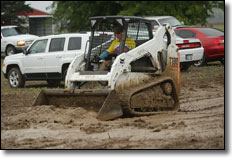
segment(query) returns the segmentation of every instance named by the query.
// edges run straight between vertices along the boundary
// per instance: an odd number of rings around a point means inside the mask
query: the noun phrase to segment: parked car
[[[188,39],[184,39],[178,36],[176,38],[176,45],[178,46],[180,55],[180,61],[181,71],[185,71],[193,64],[202,60],[204,49],[200,41],[200,40],[189,37]],[[170,16],[149,16],[144,18],[151,20],[154,28],[153,32],[155,33],[156,29],[166,23],[170,24],[171,26],[175,28],[180,27],[184,27],[184,26],[183,22],[181,22],[174,17]]]
[[[213,28],[201,27],[184,27],[182,28],[176,28],[175,31],[177,35],[183,38],[192,38],[199,39],[201,42],[204,48],[204,54],[202,60],[201,60],[194,65],[198,66],[201,66],[211,61],[217,61],[217,60],[221,61],[222,64],[224,64],[224,32],[221,31]]]
[[[176,36],[176,45],[178,46],[180,55],[180,65],[181,71],[187,71],[189,67],[197,62],[201,61],[203,56],[204,50],[204,49],[200,41],[200,40],[192,38],[184,39],[180,37]]]
[[[26,81],[31,80],[46,80],[48,84],[53,85],[59,85],[60,81],[65,79],[66,73],[69,65],[76,55],[84,53],[87,48],[88,42],[90,35],[90,33],[70,33],[72,34],[51,35],[49,36],[39,37],[22,53],[17,54],[9,56],[7,56],[4,60],[2,69],[4,76],[8,79],[9,83],[12,88],[23,87]]]
[[[33,35],[24,33],[18,26],[1,26],[1,52],[5,52],[6,56],[12,55],[23,51],[23,49],[26,49],[38,36]]]
[[[143,18],[145,18],[151,20],[154,27],[155,28],[159,28],[157,27],[164,25],[162,24],[168,23],[173,27],[177,27],[184,26],[184,23],[179,21],[179,20],[172,16],[147,16]]]

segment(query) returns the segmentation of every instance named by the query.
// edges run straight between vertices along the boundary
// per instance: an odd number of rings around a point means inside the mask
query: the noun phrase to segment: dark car
[[[177,35],[183,38],[196,38],[200,40],[203,46],[204,50],[204,54],[202,60],[195,64],[196,66],[200,66],[204,65],[208,62],[213,61],[217,61],[217,60],[221,61],[222,64],[224,64],[224,32],[221,31],[217,29],[204,27],[184,27],[180,28],[176,28],[175,31]]]

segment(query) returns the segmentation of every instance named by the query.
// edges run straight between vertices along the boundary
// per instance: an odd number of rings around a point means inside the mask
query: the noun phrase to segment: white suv
[[[159,28],[157,27],[161,26],[166,23],[170,24],[173,28],[178,27],[184,26],[184,23],[179,21],[179,20],[172,16],[146,16],[143,18],[148,19],[152,21],[152,25],[156,28]]]
[[[51,35],[37,38],[23,53],[15,54],[16,55],[7,56],[4,60],[2,69],[4,76],[8,79],[9,83],[12,88],[23,87],[25,83],[25,81],[30,80],[45,80],[51,85],[59,85],[60,81],[65,79],[66,73],[69,65],[76,55],[84,53],[88,46],[88,41],[91,33],[70,33],[72,34]]]
[[[38,36],[33,35],[29,34],[24,34],[22,30],[19,27],[15,26],[2,26],[1,29],[1,52],[5,52],[7,56],[15,54],[19,52],[21,52],[29,46]]]

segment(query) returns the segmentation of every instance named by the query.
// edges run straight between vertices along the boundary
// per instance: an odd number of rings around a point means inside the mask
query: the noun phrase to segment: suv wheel
[[[7,47],[6,52],[6,56],[10,56],[11,55],[16,54],[16,50],[15,47],[10,45],[10,46]]]
[[[191,65],[192,64],[186,63],[181,63],[180,66],[181,71],[187,71]]]
[[[48,79],[47,81],[48,85],[52,87],[56,87],[59,86],[60,82],[60,80],[56,79]]]
[[[12,67],[8,73],[8,79],[9,83],[12,88],[19,88],[24,86],[25,82],[25,80],[24,80],[22,75],[19,69],[15,67],[13,69]]]
[[[63,81],[65,81],[65,78],[67,74],[68,68],[69,67],[65,67],[63,70],[62,77]]]

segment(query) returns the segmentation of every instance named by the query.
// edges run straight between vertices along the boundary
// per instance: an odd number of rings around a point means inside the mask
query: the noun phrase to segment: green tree
[[[185,24],[189,25],[193,25],[198,24],[205,25],[206,23],[207,18],[209,18],[212,14],[212,8],[215,7],[219,8],[224,9],[224,1],[139,1],[135,2],[127,1],[122,1],[121,3],[123,10],[121,10],[119,14],[121,15],[125,15],[146,16],[152,16],[156,15],[157,16],[170,15],[175,17],[179,20],[184,22]]]
[[[60,30],[58,31],[62,31],[66,29],[71,32],[81,31],[85,30],[89,30],[89,17],[93,16],[114,15],[115,15],[122,9],[118,3],[111,1],[108,2],[104,1],[56,1],[58,2],[53,2],[52,8],[56,8],[55,12],[54,13],[54,21],[59,21],[58,26],[59,24]]]
[[[21,25],[26,22],[25,21],[24,19],[18,17],[17,15],[22,12],[32,12],[32,9],[28,6],[30,5],[25,5],[25,1],[1,1],[1,25]]]
[[[56,8],[54,14],[55,21],[59,21],[60,31],[67,29],[67,31],[78,31],[89,30],[89,17],[94,16],[124,15],[133,16],[155,16],[170,15],[175,17],[179,20],[183,22],[188,25],[193,25],[197,24],[206,25],[206,19],[210,17],[212,13],[212,8],[216,7],[224,9],[224,1],[54,1],[52,7],[52,8]]]

